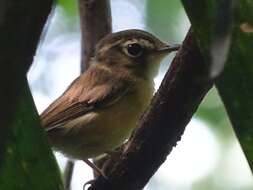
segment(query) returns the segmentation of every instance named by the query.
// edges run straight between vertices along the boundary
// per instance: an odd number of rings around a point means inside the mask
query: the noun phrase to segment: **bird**
[[[163,58],[171,52],[179,49],[180,45],[170,45],[162,41],[153,35],[145,31],[133,29],[108,34],[98,42],[95,48],[94,55],[91,59],[90,65],[88,69],[73,81],[63,94],[58,98],[40,115],[41,123],[47,134],[49,142],[56,151],[59,151],[71,159],[83,160],[97,172],[103,175],[102,171],[91,163],[88,159],[93,158],[115,149],[125,142],[135,128],[138,120],[149,104],[154,93],[154,78],[158,72],[160,63]]]

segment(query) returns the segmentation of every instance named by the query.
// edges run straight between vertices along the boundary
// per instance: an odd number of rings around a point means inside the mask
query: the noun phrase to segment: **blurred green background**
[[[253,190],[253,184],[252,175],[228,119],[223,105],[215,88],[213,88],[204,99],[193,119],[187,128],[182,140],[169,156],[167,160],[152,179],[145,189],[150,190],[163,190],[167,189],[176,190]],[[80,31],[77,5],[75,1],[67,0],[58,0],[58,5],[48,24],[48,29],[43,40],[36,56],[35,63],[30,70],[28,77],[37,108],[40,112],[47,107],[47,105],[60,95],[70,82],[79,74],[80,62]],[[115,31],[131,28],[137,28],[144,29],[156,35],[161,39],[172,43],[181,43],[190,26],[189,22],[180,0],[112,0],[113,31]],[[91,171],[82,165],[81,167],[76,167],[72,186],[74,190],[81,190],[83,183],[91,178]],[[168,67],[173,55],[170,55],[163,63],[160,70],[160,74],[156,79],[157,87]],[[57,154],[58,161],[63,169],[66,160]]]

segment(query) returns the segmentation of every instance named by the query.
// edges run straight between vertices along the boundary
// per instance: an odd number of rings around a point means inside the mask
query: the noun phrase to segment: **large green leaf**
[[[227,64],[223,73],[219,79],[216,83],[217,88],[224,103],[239,140],[248,160],[251,169],[253,169],[253,98],[253,63],[252,65],[253,55],[253,1],[249,0],[240,0],[240,5],[237,10],[233,30],[233,36],[231,50],[228,57]]]
[[[26,85],[21,94],[20,101],[18,101],[13,121],[10,127],[11,129],[8,135],[8,137],[5,143],[5,152],[4,150],[0,171],[0,190],[26,190],[30,189],[39,190],[62,190],[63,188],[58,169],[55,159],[48,145],[45,134],[41,127],[39,127],[39,119],[28,87],[26,82]]]
[[[228,0],[215,0],[211,1],[203,0],[182,0],[196,35],[199,41],[199,44],[210,68],[210,76],[216,76],[220,73],[225,63],[225,68],[223,72],[216,82],[216,86],[226,109],[237,136],[245,153],[251,168],[253,168],[253,130],[252,126],[253,120],[253,102],[252,98],[253,92],[253,66],[251,62],[253,59],[252,49],[253,45],[253,1],[249,0],[242,0],[238,1]]]
[[[40,127],[39,120],[26,79],[26,73],[32,63],[41,32],[51,10],[53,4],[52,0],[37,0],[39,1],[28,0],[18,1],[14,0],[0,0],[0,63],[1,67],[0,72],[0,103],[1,107],[0,112],[0,190],[26,190],[30,189],[37,190],[58,190],[63,189],[57,164],[50,148],[47,143],[44,132]]]

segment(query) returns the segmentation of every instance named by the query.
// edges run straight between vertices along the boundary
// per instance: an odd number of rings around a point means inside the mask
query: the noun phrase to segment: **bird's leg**
[[[98,173],[96,174],[103,176],[106,180],[107,178],[107,177],[101,169],[97,167],[97,166],[87,159],[82,160],[95,171],[94,172]]]

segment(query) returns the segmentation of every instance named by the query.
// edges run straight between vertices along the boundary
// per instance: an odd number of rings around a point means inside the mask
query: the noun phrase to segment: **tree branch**
[[[204,96],[212,86],[213,82],[208,79],[207,71],[201,54],[191,31],[190,31],[187,36],[180,51],[178,53],[174,59],[171,66],[164,79],[150,106],[141,119],[138,126],[140,126],[133,134],[121,156],[119,161],[113,164],[109,162],[112,166],[110,170],[107,174],[109,180],[105,180],[102,176],[98,178],[88,190],[114,190],[118,189],[125,190],[138,190],[143,188],[162,163],[165,161],[167,156],[175,145],[180,140],[186,126],[197,109],[201,101]]]
[[[82,73],[89,65],[89,61],[90,59],[93,55],[95,46],[100,39],[109,33],[112,32],[111,15],[110,0],[79,0],[80,17],[81,23],[81,27],[82,39],[81,46],[82,50],[81,51],[82,55],[81,60],[81,67]]]

